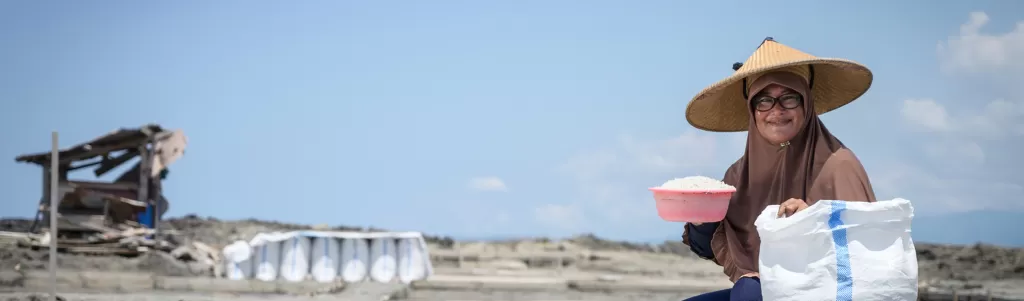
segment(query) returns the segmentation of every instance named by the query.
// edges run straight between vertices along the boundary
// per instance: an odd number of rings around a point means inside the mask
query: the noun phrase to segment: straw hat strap
[[[742,80],[742,85],[739,87],[741,88],[744,99],[749,99],[749,97],[747,91],[747,79],[745,76]],[[743,63],[741,62],[736,62],[732,65],[732,70],[733,68],[734,72],[739,70],[743,65]],[[768,39],[767,37],[766,40]]]
[[[813,63],[808,65],[809,69],[808,88],[809,90],[813,89],[815,80],[815,71]]]

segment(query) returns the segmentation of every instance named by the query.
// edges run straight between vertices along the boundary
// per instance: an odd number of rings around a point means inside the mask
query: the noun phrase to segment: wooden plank
[[[68,185],[74,188],[91,188],[107,190],[122,190],[131,191],[135,190],[139,187],[136,183],[124,182],[115,183],[91,181],[74,180],[61,183],[63,185]]]
[[[92,167],[93,166],[99,165],[104,162],[102,161],[104,160],[99,160],[91,162],[85,163],[84,163],[72,166],[70,166],[65,170],[68,171],[72,171],[84,168]]]
[[[66,222],[85,229],[89,229],[106,234],[111,233],[111,234],[121,232],[105,225],[106,218],[102,215],[88,215],[66,214],[62,214],[58,217],[61,221],[61,228],[65,222]]]
[[[22,232],[16,232],[0,231],[0,237],[16,239],[29,239],[32,237],[36,236],[35,234]]]
[[[104,255],[120,255],[125,256],[138,255],[141,253],[136,249],[130,249],[118,247],[117,248],[105,247],[95,247],[90,246],[86,247],[66,247],[66,253],[79,254]]]
[[[112,255],[135,256],[142,252],[140,252],[139,248],[125,247],[118,243],[87,245],[71,245],[63,243],[59,239],[57,247],[57,251],[65,253],[99,255]],[[22,241],[17,244],[23,247],[28,247],[34,250],[43,250],[49,248],[49,245],[33,241]]]
[[[138,156],[137,150],[129,149],[124,153],[116,157],[112,158],[105,158],[105,160],[100,161],[101,166],[94,170],[94,174],[98,177],[103,175],[113,169]]]

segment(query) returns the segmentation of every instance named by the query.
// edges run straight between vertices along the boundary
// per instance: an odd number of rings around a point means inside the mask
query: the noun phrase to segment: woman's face
[[[764,88],[752,98],[751,104],[757,129],[761,136],[773,144],[780,144],[790,141],[799,133],[802,128],[805,118],[802,96],[797,92],[782,86],[773,84]]]

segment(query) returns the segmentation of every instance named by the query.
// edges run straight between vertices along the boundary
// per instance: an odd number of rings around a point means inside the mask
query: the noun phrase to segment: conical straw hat
[[[728,77],[713,84],[699,92],[689,103],[686,110],[686,120],[696,128],[716,132],[733,132],[748,130],[749,107],[746,98],[747,86],[760,76],[772,71],[789,71],[802,76],[809,81],[815,110],[818,115],[834,110],[851,102],[865,93],[869,88],[873,79],[873,74],[867,67],[851,60],[832,58],[819,58],[779,43],[768,37],[762,43],[744,63],[734,65],[735,72]]]

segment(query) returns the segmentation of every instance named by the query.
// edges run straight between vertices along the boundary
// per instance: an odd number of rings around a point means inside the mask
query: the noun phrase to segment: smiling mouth
[[[782,119],[778,120],[768,121],[767,123],[772,126],[785,126],[790,124],[794,121],[791,119]]]

